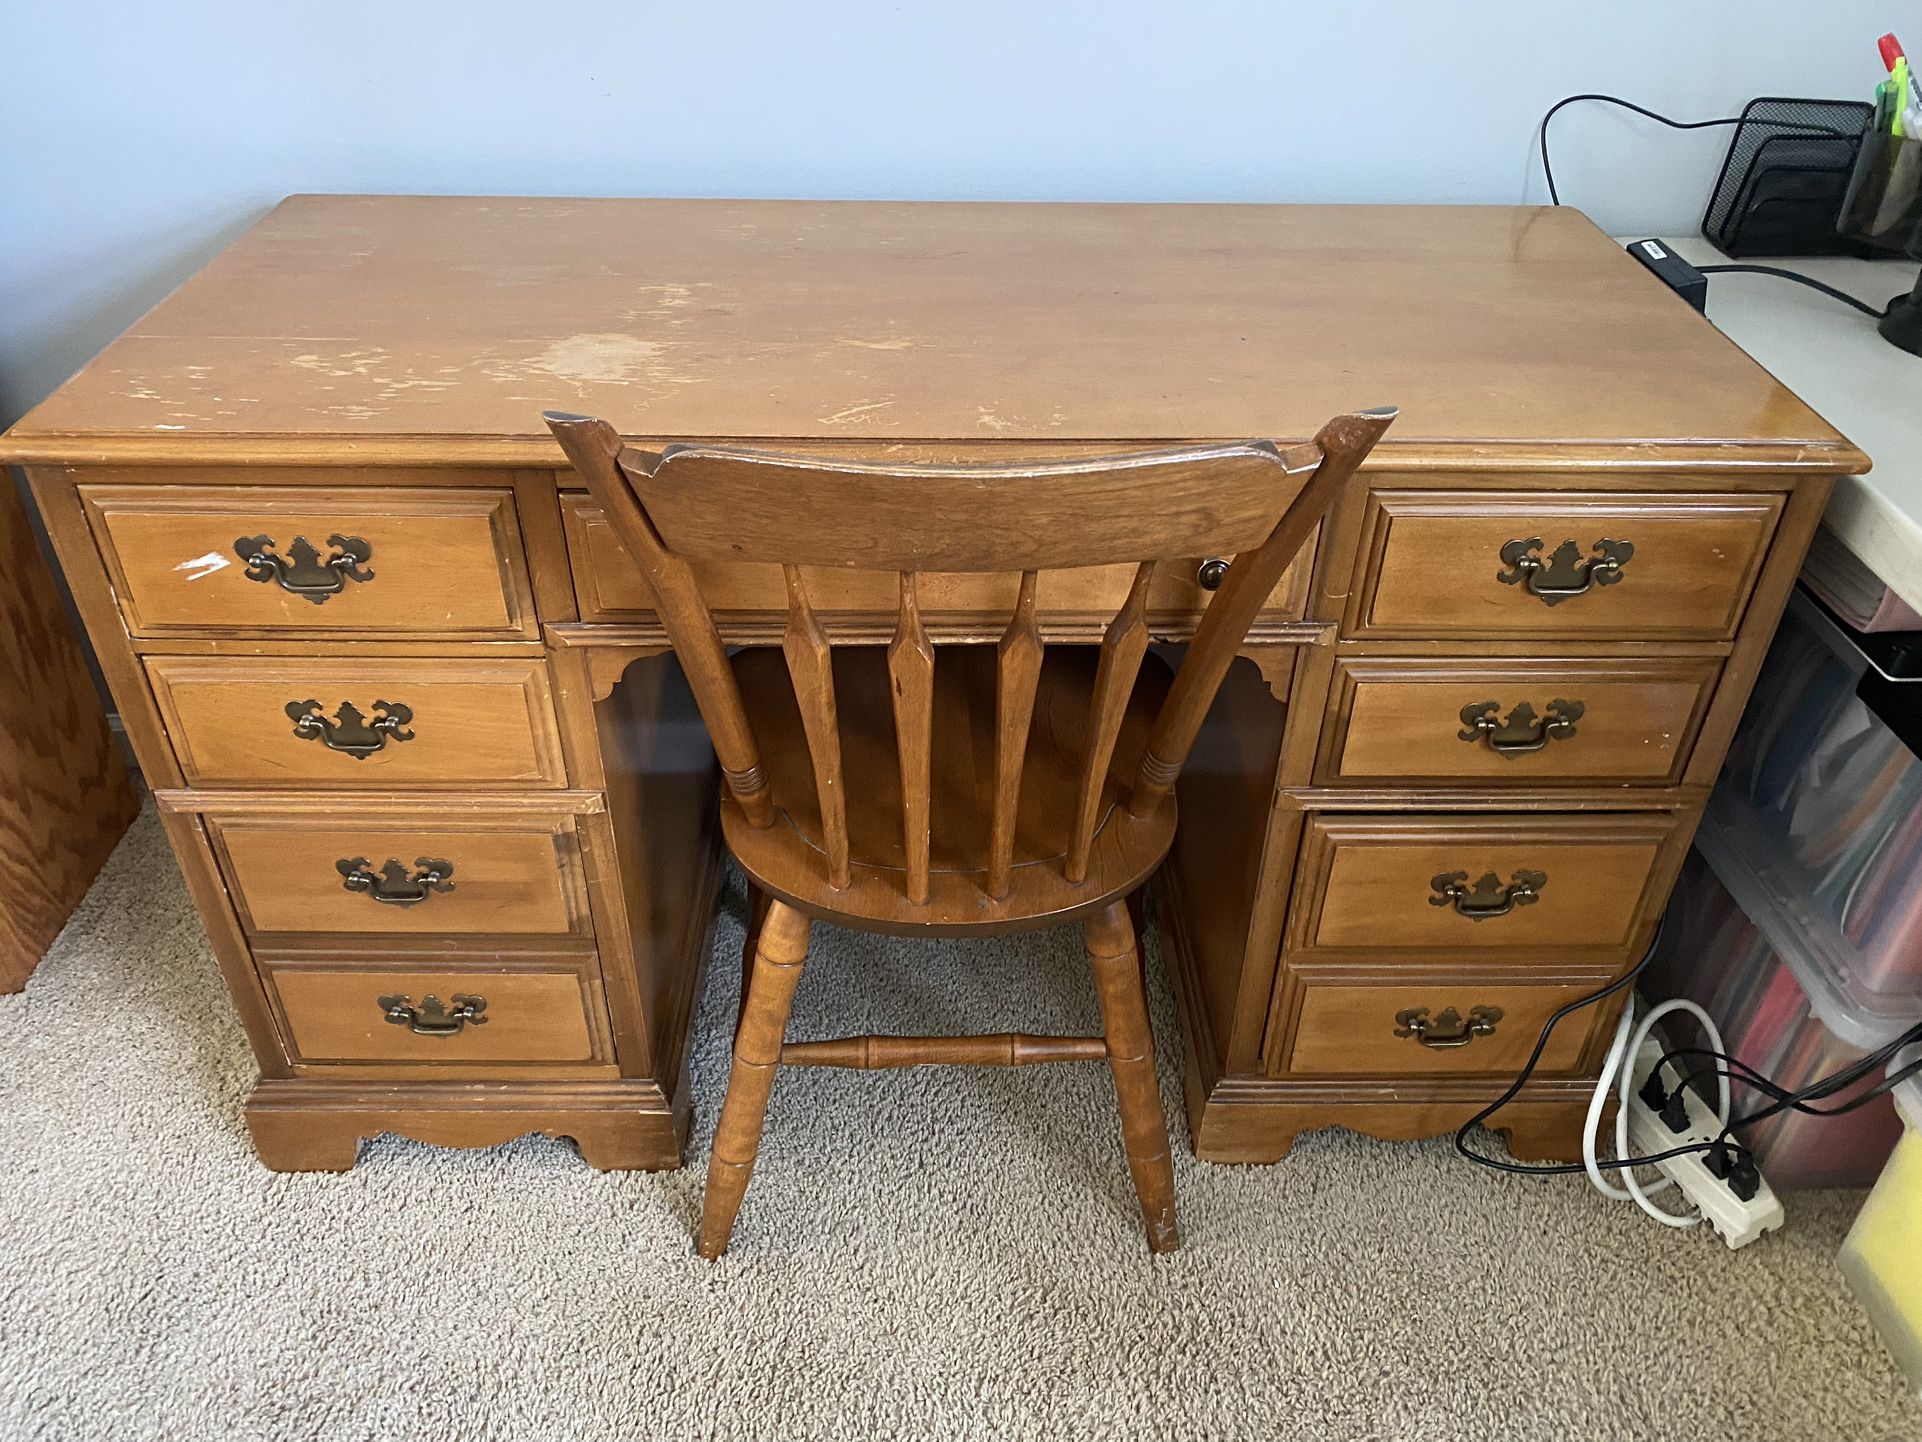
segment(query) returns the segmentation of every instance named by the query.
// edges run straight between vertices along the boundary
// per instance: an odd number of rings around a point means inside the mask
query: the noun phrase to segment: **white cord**
[[[1597,1153],[1599,1122],[1612,1085],[1616,1088],[1617,1106],[1615,1131],[1616,1157],[1631,1156],[1628,1139],[1629,1098],[1634,1084],[1634,1060],[1657,1021],[1673,1012],[1684,1011],[1696,1017],[1706,1033],[1708,1046],[1718,1053],[1727,1051],[1718,1027],[1702,1007],[1684,998],[1662,1002],[1636,1023],[1632,994],[1625,1006],[1586,1114],[1583,1143],[1583,1165],[1593,1185],[1604,1195],[1619,1200],[1633,1200],[1646,1213],[1666,1226],[1681,1228],[1696,1225],[1703,1219],[1700,1213],[1671,1214],[1654,1205],[1650,1199],[1675,1183],[1671,1177],[1652,1187],[1643,1187],[1630,1167],[1621,1169],[1622,1187],[1613,1186],[1602,1174]],[[1718,1069],[1717,1119],[1725,1127],[1732,1107],[1727,1072]]]

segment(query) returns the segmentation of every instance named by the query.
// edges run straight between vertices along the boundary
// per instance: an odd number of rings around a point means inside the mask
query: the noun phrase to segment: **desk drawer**
[[[244,925],[254,934],[563,935],[590,931],[574,819],[571,815],[461,809],[356,820],[356,802],[343,795],[336,815],[278,816],[272,813],[211,813],[205,819]]]
[[[1722,665],[1719,658],[1634,660],[1343,657],[1337,662],[1335,694],[1316,778],[1321,782],[1473,784],[1616,783],[1673,784],[1679,780]]]
[[[533,639],[537,634],[511,492],[504,489],[82,485],[80,492],[132,634],[145,637],[229,631],[258,635],[388,637],[428,635]]]
[[[480,783],[559,787],[566,782],[546,668],[543,660],[421,660],[151,657],[145,664],[186,778],[191,785],[263,785],[426,788]]]
[[[351,956],[285,951],[257,951],[256,965],[291,1062],[297,1065],[371,1063],[412,1068],[455,1069],[507,1065],[610,1067],[612,1056],[596,957],[591,953],[490,951],[455,959],[355,948]]]
[[[653,615],[653,603],[642,576],[593,499],[579,492],[563,492],[561,501],[581,621],[628,621]],[[1041,573],[1036,601],[1046,620],[1086,623],[1094,640],[1126,599],[1135,566],[1120,565]],[[787,597],[780,565],[743,562],[694,565],[702,589],[724,630],[730,622],[765,620],[779,626],[786,615]],[[813,604],[831,625],[836,613],[870,616],[890,635],[898,603],[898,580],[894,572],[803,567]],[[920,584],[921,609],[933,626],[945,615],[987,616],[1003,623],[1015,604],[1019,575],[923,573]],[[1164,561],[1151,584],[1148,609],[1159,630],[1180,629],[1180,619],[1200,616],[1211,595],[1196,578],[1205,557]],[[1296,620],[1305,614],[1308,578],[1315,546],[1312,539],[1273,590],[1262,615],[1272,620]]]
[[[1577,813],[1555,815],[1476,815],[1386,816],[1321,813],[1308,817],[1290,924],[1290,951],[1394,959],[1394,953],[1446,950],[1513,964],[1552,962],[1586,951],[1594,961],[1621,953],[1664,896],[1679,858],[1680,821],[1668,812],[1640,815]]]
[[[1605,977],[1591,982],[1551,984],[1417,980],[1342,982],[1303,979],[1294,1036],[1283,1070],[1292,1075],[1382,1075],[1513,1074],[1525,1063],[1549,1015],[1568,1002],[1598,989]],[[1538,1068],[1543,1075],[1576,1070],[1594,1022],[1592,1014],[1576,1013],[1553,1031]]]
[[[1469,636],[1540,641],[1562,638],[1723,639],[1733,636],[1785,500],[1780,494],[1726,495],[1378,490],[1371,495],[1364,524],[1361,575],[1345,623],[1346,634],[1362,638]]]

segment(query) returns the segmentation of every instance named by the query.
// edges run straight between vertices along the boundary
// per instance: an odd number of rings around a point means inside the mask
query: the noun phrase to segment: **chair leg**
[[[1126,901],[1129,916],[1135,935],[1135,944],[1137,960],[1137,970],[1140,974],[1144,988],[1146,983],[1144,938],[1146,933],[1145,912],[1146,884],[1128,895]]]
[[[771,899],[769,894],[749,882],[749,915],[747,920],[741,962],[740,986],[737,1003],[736,1036],[745,1017],[760,934],[766,918]]]
[[[779,901],[770,901],[759,932],[747,1005],[734,1044],[729,1082],[711,1152],[697,1243],[699,1255],[711,1260],[724,1253],[754,1166],[790,1009],[805,958],[810,926],[808,916]]]
[[[1136,935],[1125,904],[1118,901],[1084,922],[1084,941],[1100,997],[1108,1055],[1116,1087],[1126,1153],[1144,1217],[1150,1250],[1160,1253],[1179,1248],[1170,1142],[1157,1083],[1153,1044],[1137,953]]]

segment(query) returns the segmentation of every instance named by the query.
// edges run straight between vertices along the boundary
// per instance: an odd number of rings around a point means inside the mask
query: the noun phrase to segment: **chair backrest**
[[[851,463],[714,445],[669,446],[659,455],[627,447],[606,421],[554,412],[544,418],[642,570],[710,732],[731,793],[752,826],[772,825],[774,814],[749,717],[690,561],[772,561],[784,566],[789,610],[783,644],[816,778],[829,885],[846,887],[851,864],[830,642],[814,610],[801,566],[837,566],[899,573],[899,615],[888,655],[901,773],[906,898],[921,904],[928,896],[935,651],[920,611],[917,579],[922,572],[1019,572],[1018,595],[997,652],[993,799],[984,889],[998,899],[1009,889],[1021,778],[1044,649],[1034,607],[1038,571],[1134,562],[1135,578],[1102,643],[1091,697],[1090,734],[1064,866],[1068,881],[1083,880],[1114,748],[1148,642],[1145,602],[1158,557],[1233,556],[1150,731],[1127,802],[1132,815],[1147,816],[1166,799],[1247,629],[1291,561],[1396,414],[1385,408],[1336,416],[1308,443],[1285,449],[1262,440],[1055,462],[932,465]]]

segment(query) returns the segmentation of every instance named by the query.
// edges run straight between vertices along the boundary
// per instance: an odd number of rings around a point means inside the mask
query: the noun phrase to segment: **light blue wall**
[[[1574,90],[1610,90],[1684,117],[1726,114],[1756,93],[1865,96],[1879,73],[1873,37],[1906,20],[1922,53],[1922,8],[1883,0],[1494,0],[1373,0],[1368,5],[1044,0],[816,0],[812,3],[418,0],[0,0],[0,423],[14,419],[286,192],[331,190],[754,196],[1513,202],[1542,195],[1529,150],[1535,123],[1550,100]],[[1593,109],[1556,121],[1563,195],[1615,231],[1671,231],[1696,224],[1723,138],[1678,135]]]

